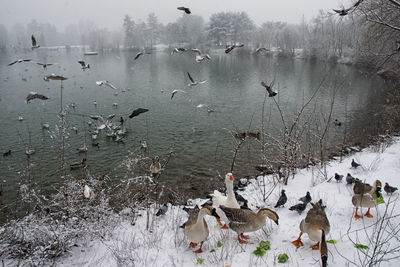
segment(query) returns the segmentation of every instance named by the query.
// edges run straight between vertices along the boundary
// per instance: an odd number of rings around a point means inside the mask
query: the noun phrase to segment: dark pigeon
[[[398,188],[390,186],[386,181],[384,188],[384,190],[388,195],[389,193],[392,194],[394,192],[398,190]]]
[[[347,184],[353,184],[354,183],[356,178],[350,175],[352,174],[348,173],[346,177],[346,180]]]
[[[285,192],[284,188],[281,192],[280,198],[278,200],[275,206],[274,207],[276,208],[284,205],[287,201],[287,197],[285,193]]]
[[[352,159],[351,166],[354,168],[356,168],[360,166],[361,165],[353,160],[355,159]]]
[[[342,180],[344,176],[342,175],[340,175],[337,173],[336,172],[334,177],[337,182],[341,182],[341,180]]]
[[[302,203],[307,203],[311,202],[312,199],[309,191],[308,190],[305,196],[300,198],[299,201],[304,202]]]
[[[304,202],[306,203],[300,203],[290,207],[289,210],[296,211],[300,214],[305,210],[308,203],[309,202]]]

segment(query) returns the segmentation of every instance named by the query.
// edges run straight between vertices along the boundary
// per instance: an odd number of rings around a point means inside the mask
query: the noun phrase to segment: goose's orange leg
[[[359,216],[358,213],[358,208],[356,207],[354,218],[357,220],[357,219],[361,219],[362,217],[363,216]]]
[[[195,248],[197,245],[197,243],[191,242],[190,241],[189,247],[191,248]]]
[[[240,235],[237,236],[239,237],[237,237],[240,244],[250,244],[250,242],[245,240],[240,239]]]
[[[319,248],[319,242],[320,244],[319,240],[315,245],[311,246],[312,250],[318,250]]]
[[[222,223],[219,218],[216,218],[217,222],[221,225],[221,229],[225,229],[225,230],[230,228],[225,224],[222,224]]]
[[[298,248],[302,246],[303,246],[303,244],[301,240],[301,235],[302,237],[303,232],[300,232],[300,234],[298,238],[299,239],[297,239],[294,241],[292,241],[292,245],[293,244]]]
[[[245,235],[242,233],[241,232],[240,237],[244,239],[249,239],[250,238],[249,235]]]
[[[368,208],[367,212],[363,215],[369,218],[373,218],[373,215],[370,214],[370,208]]]
[[[202,246],[204,241],[203,240],[200,244],[200,248],[197,250],[193,252],[195,253],[199,254],[197,253],[202,253],[203,251],[202,250]]]

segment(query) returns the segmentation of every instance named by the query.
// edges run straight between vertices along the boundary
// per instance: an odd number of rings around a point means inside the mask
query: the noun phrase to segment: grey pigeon
[[[386,181],[384,188],[384,190],[388,195],[389,193],[392,194],[394,192],[398,190],[398,188],[390,186]]]
[[[354,168],[356,168],[360,166],[361,165],[353,160],[355,159],[352,159],[351,166]]]
[[[306,203],[299,203],[295,205],[290,207],[289,210],[296,211],[300,214],[304,211],[308,203],[309,202],[304,202]]]
[[[287,201],[287,197],[285,193],[285,192],[284,188],[281,192],[280,198],[278,200],[275,206],[274,207],[276,208],[284,205]]]
[[[161,208],[157,211],[156,216],[158,216],[165,215],[168,210],[168,203],[165,203],[165,205],[164,203],[162,207],[161,205]]]
[[[341,182],[341,180],[342,180],[344,176],[342,175],[340,175],[337,173],[336,172],[334,177],[337,182]]]
[[[312,199],[309,191],[308,190],[305,196],[300,198],[299,201],[304,202],[302,203],[307,203],[311,202]]]
[[[354,183],[356,178],[354,177],[353,177],[349,172],[346,177],[346,180],[347,184],[353,184]]]
[[[277,95],[277,92],[273,91],[272,88],[272,83],[271,85],[267,85],[263,80],[261,83],[261,84],[267,91],[269,95],[269,97],[273,97]]]

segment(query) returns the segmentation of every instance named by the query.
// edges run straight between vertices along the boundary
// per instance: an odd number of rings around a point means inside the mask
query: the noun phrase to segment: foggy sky
[[[16,23],[28,24],[33,18],[42,23],[49,23],[55,25],[62,32],[67,25],[77,23],[81,20],[90,20],[102,27],[112,30],[116,30],[122,28],[122,21],[125,14],[130,15],[135,22],[140,20],[145,21],[149,13],[154,12],[161,23],[173,22],[182,15],[182,11],[176,9],[177,6],[185,6],[190,8],[193,14],[202,16],[207,21],[212,13],[227,11],[245,11],[258,26],[267,21],[285,21],[291,23],[300,23],[304,14],[307,21],[316,15],[320,9],[328,10],[341,7],[343,3],[349,5],[349,0],[228,0],[110,0],[0,0],[0,23],[9,28]]]

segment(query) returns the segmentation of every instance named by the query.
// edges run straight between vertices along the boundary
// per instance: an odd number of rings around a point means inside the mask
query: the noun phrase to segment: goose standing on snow
[[[205,215],[212,215],[215,211],[215,209],[213,213],[213,208],[209,206],[205,206],[200,209],[197,205],[195,208],[190,211],[189,219],[185,223],[184,232],[190,241],[190,248],[195,248],[197,245],[197,243],[200,243],[200,248],[193,252],[198,253],[202,253],[202,247],[204,240],[206,240],[209,234],[209,230],[204,218]]]
[[[330,230],[330,224],[325,212],[326,206],[322,206],[322,200],[320,200],[315,204],[311,203],[313,207],[308,211],[306,218],[301,221],[300,226],[300,233],[299,238],[292,242],[297,248],[303,246],[301,239],[302,233],[307,233],[310,239],[318,243],[311,247],[314,250],[320,249],[320,252],[322,264],[323,267],[327,267],[327,261],[328,255],[327,246],[325,238],[326,234],[328,234]]]
[[[355,193],[352,198],[352,202],[355,208],[356,208],[354,217],[357,221],[357,219],[361,219],[363,217],[358,215],[358,208],[363,207],[368,209],[366,213],[363,215],[369,218],[373,218],[373,215],[370,214],[370,208],[375,207],[376,205],[375,200],[381,196],[381,182],[378,180],[375,181],[372,187],[370,185],[362,183],[361,181],[357,180],[356,179],[355,184],[353,191],[358,193]]]
[[[234,177],[233,177],[232,173],[228,173],[225,175],[226,195],[227,196],[225,196],[217,190],[214,191],[213,197],[212,199],[213,207],[216,208],[216,212],[222,219],[225,223],[222,227],[222,229],[228,229],[227,223],[229,223],[229,219],[225,216],[225,214],[219,207],[223,205],[224,206],[228,208],[233,208],[240,209],[240,206],[237,201],[234,193],[233,186]],[[219,218],[216,219],[221,226],[222,224]]]
[[[256,231],[260,229],[265,225],[267,217],[274,221],[278,226],[279,217],[277,213],[267,208],[262,208],[256,213],[248,209],[229,208],[222,205],[220,207],[226,216],[229,220],[229,227],[238,234],[237,238],[240,244],[247,244],[251,243],[242,239],[249,239],[249,236],[242,234],[248,232],[252,232]]]

